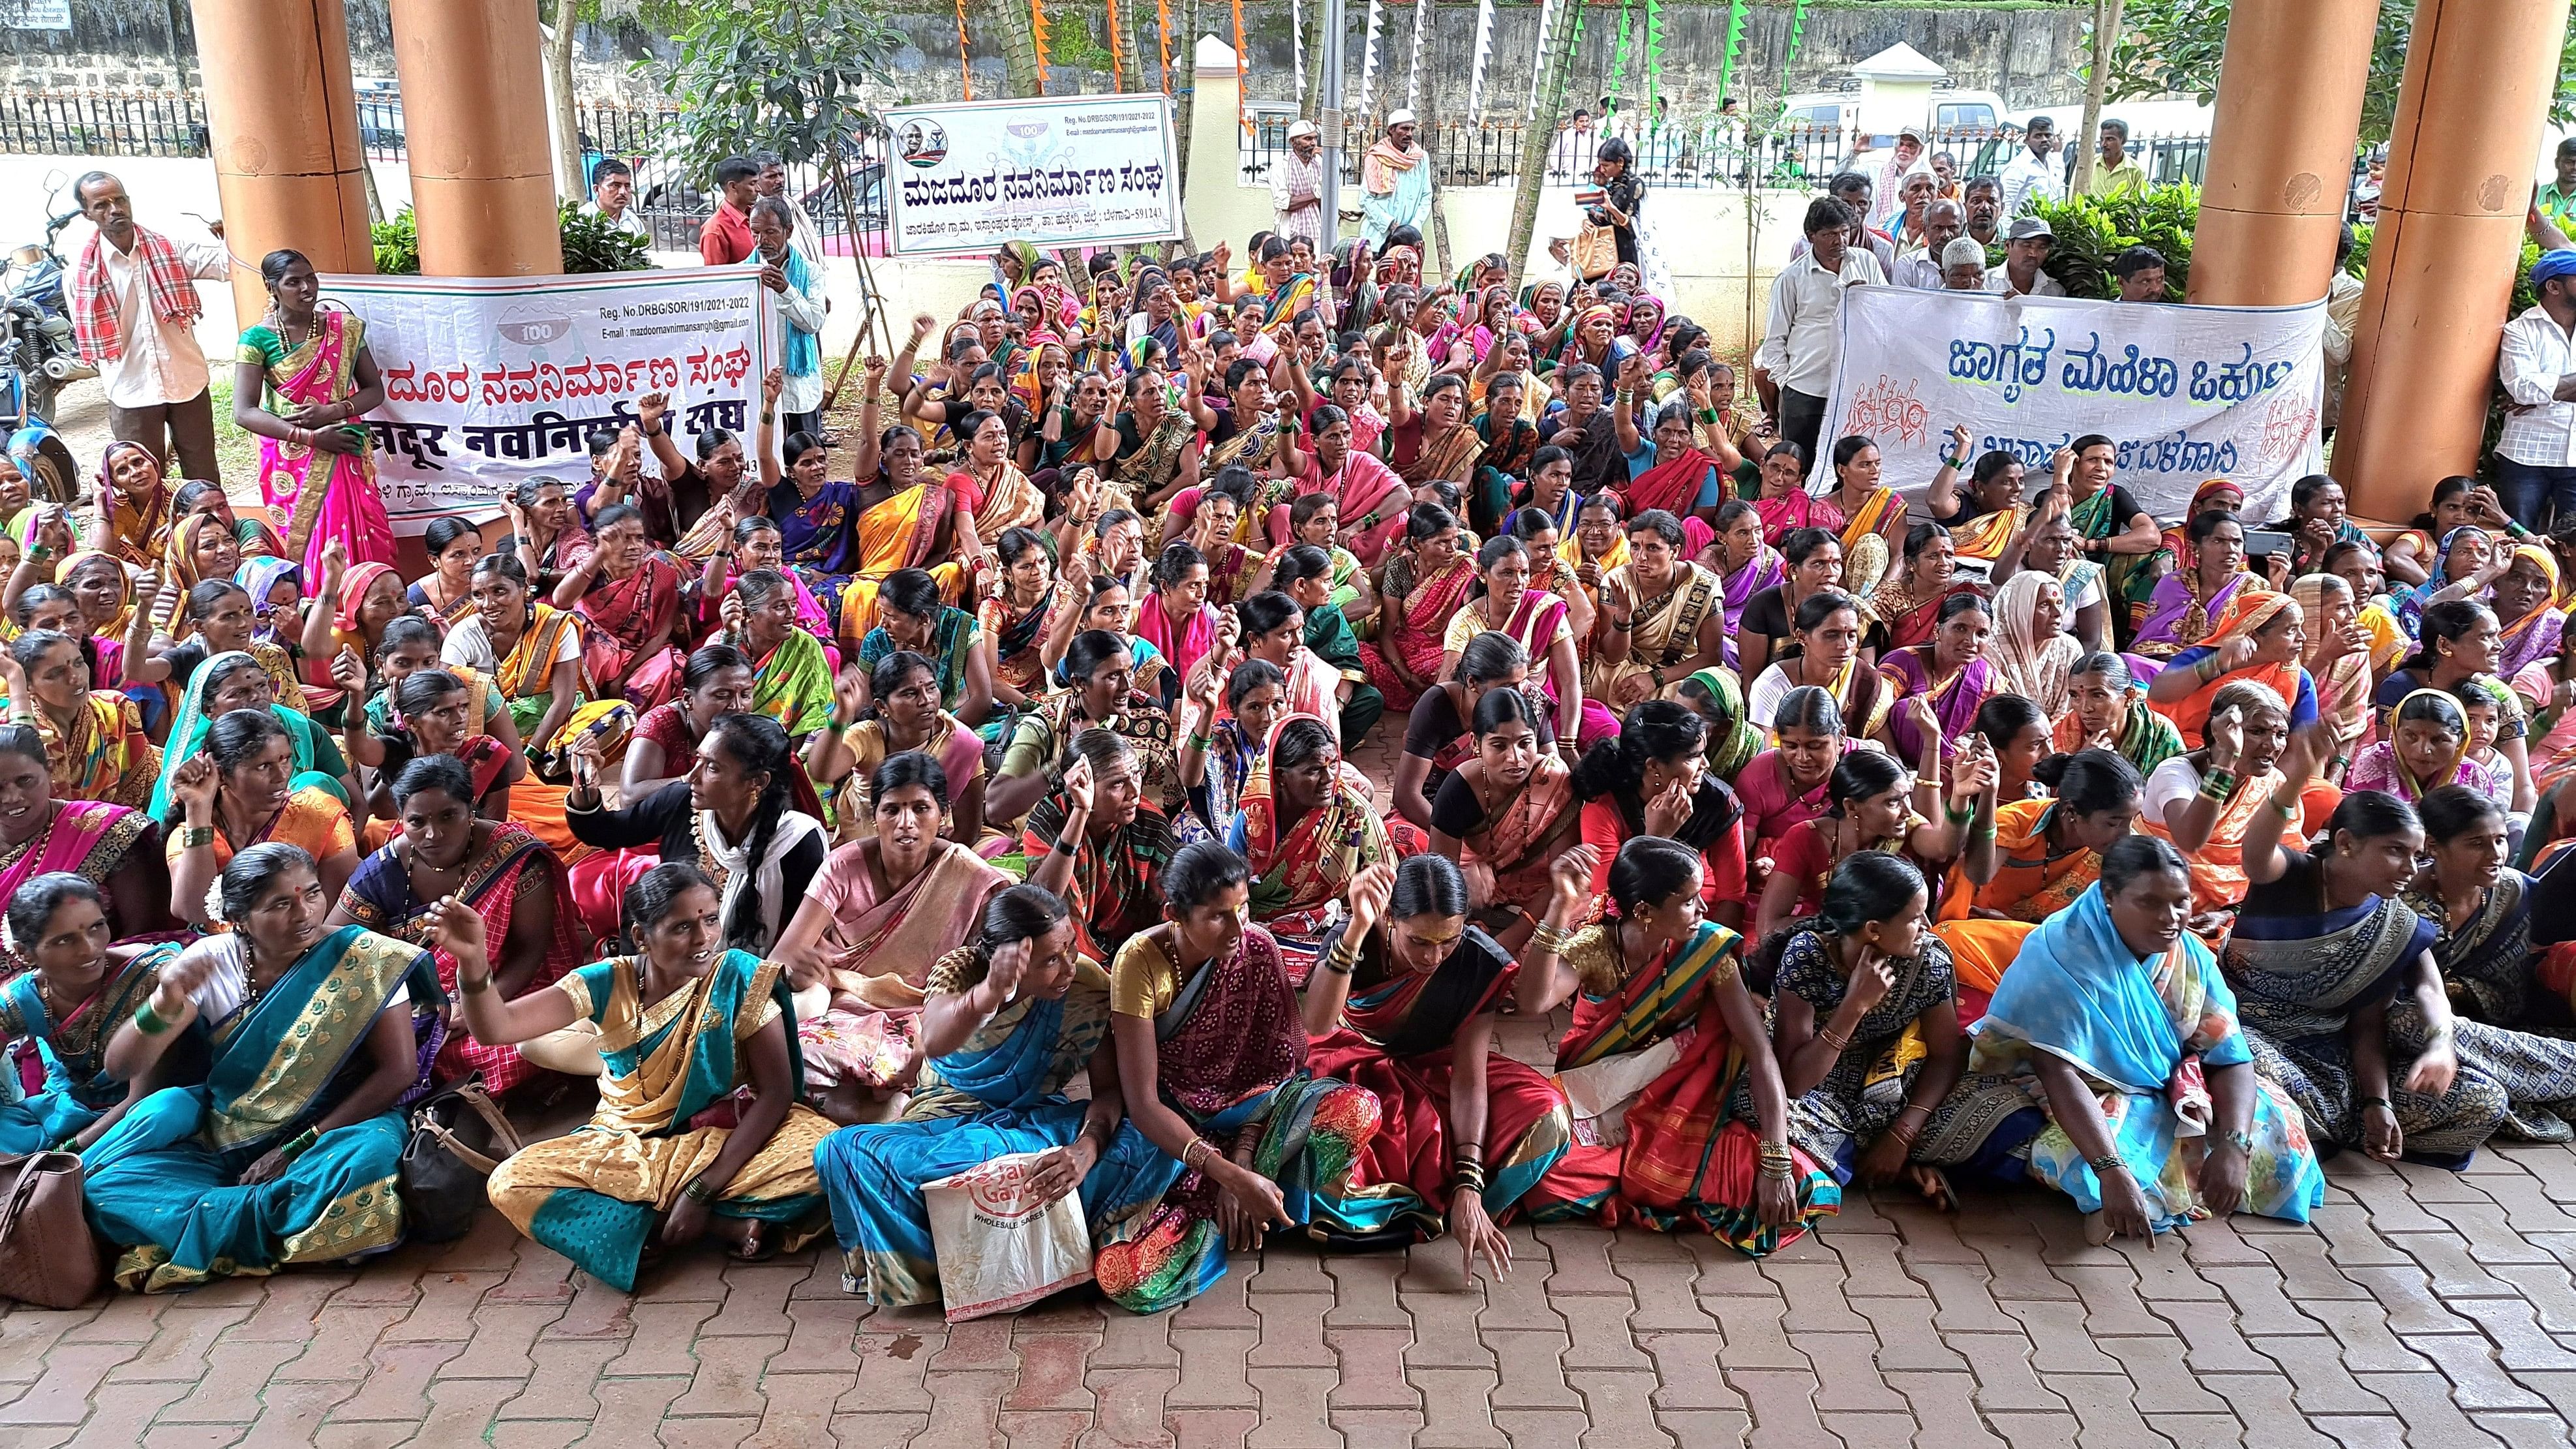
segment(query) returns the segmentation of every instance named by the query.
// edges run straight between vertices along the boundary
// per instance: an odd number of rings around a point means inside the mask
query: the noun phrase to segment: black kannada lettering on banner
[[[1159,195],[1165,190],[1166,174],[1162,161],[1097,167],[1043,167],[1020,170],[992,170],[979,175],[932,178],[907,177],[903,182],[903,201],[907,208],[986,204],[998,199],[1013,203],[1141,193]]]

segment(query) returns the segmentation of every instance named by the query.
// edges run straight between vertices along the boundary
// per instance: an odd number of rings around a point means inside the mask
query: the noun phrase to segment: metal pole
[[[1322,42],[1318,59],[1322,75],[1322,108],[1318,123],[1322,135],[1321,200],[1325,223],[1325,246],[1328,251],[1338,242],[1341,157],[1343,146],[1343,53],[1345,24],[1342,0],[1322,0]]]

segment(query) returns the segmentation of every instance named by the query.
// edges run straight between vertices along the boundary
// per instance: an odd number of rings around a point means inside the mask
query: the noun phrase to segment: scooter
[[[26,477],[34,497],[63,502],[75,501],[79,492],[78,470],[70,452],[52,427],[55,399],[63,385],[97,375],[79,356],[66,309],[67,268],[56,246],[60,234],[79,213],[77,208],[60,205],[65,181],[57,172],[50,187],[56,205],[43,241],[14,248],[0,277],[0,428],[6,431],[8,453]]]

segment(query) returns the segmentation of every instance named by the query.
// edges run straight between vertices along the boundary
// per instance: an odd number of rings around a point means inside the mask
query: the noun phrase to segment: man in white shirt
[[[1922,246],[1899,255],[1889,277],[1895,284],[1926,290],[1943,290],[1945,268],[1944,255],[1949,243],[1964,236],[1965,214],[1958,203],[1947,200],[1932,200],[1922,209]],[[1980,248],[1978,260],[1982,269],[1983,254]]]
[[[1844,203],[1827,196],[1811,203],[1803,224],[1808,250],[1774,278],[1764,336],[1754,355],[1757,390],[1779,425],[1779,438],[1800,444],[1813,459],[1833,379],[1836,316],[1848,286],[1885,283],[1886,277],[1870,250],[1849,243],[1855,214]]]
[[[1588,178],[1595,164],[1598,143],[1601,137],[1595,129],[1590,110],[1577,108],[1571,126],[1559,132],[1551,148],[1547,174],[1550,180],[1562,180],[1569,177]]]
[[[2005,264],[1989,272],[1986,290],[2006,296],[2066,297],[2065,287],[2041,269],[2053,246],[2053,231],[2045,221],[2035,218],[2023,218],[2012,222],[2007,232]]]
[[[624,161],[611,157],[598,161],[592,172],[593,200],[584,207],[585,212],[605,219],[613,230],[635,237],[650,246],[649,226],[633,207],[634,180],[631,168]]]
[[[1313,121],[1300,118],[1288,128],[1289,154],[1274,160],[1269,178],[1274,215],[1274,232],[1284,238],[1304,237],[1319,257],[1325,252],[1319,129]]]
[[[194,282],[228,277],[229,258],[219,222],[209,226],[213,242],[178,243],[136,226],[132,204],[120,180],[106,172],[90,172],[75,185],[75,198],[97,230],[74,267],[70,310],[79,354],[98,369],[108,400],[112,435],[148,448],[167,474],[174,446],[180,477],[220,481],[207,360],[192,332],[204,309]]]
[[[2560,248],[2543,253],[2529,274],[2537,303],[2503,327],[2498,371],[2509,408],[2494,454],[2499,500],[2516,520],[2535,530],[2546,527],[2546,512],[2576,518],[2576,250]]]
[[[2002,196],[2002,215],[2007,219],[2025,216],[2031,204],[2038,201],[2059,202],[2065,200],[2064,182],[2052,157],[2057,144],[2053,121],[2044,115],[2032,118],[2025,131],[2026,148],[2004,167],[2000,177]]]

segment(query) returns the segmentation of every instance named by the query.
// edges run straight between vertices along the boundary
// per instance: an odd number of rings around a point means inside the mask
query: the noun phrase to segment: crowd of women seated
[[[2564,840],[2563,544],[2528,538],[2464,482],[2383,556],[2323,479],[2293,490],[2290,550],[2250,561],[2241,489],[2215,481],[2164,531],[2115,482],[2112,443],[2080,437],[2028,486],[2015,458],[1952,456],[1914,523],[1866,437],[1831,446],[1829,491],[1720,387],[1699,330],[1633,288],[1588,289],[1572,336],[1492,296],[1468,323],[1395,246],[1392,272],[1340,259],[1329,286],[1271,245],[1244,277],[1198,258],[1085,308],[1051,266],[921,351],[873,362],[857,437],[776,436],[776,375],[752,439],[699,437],[700,487],[639,492],[633,458],[688,473],[656,398],[583,486],[531,478],[493,524],[438,519],[419,579],[288,536],[116,449],[92,520],[19,500],[0,669],[0,886],[8,922],[0,1149],[82,1152],[92,1221],[132,1289],[364,1256],[402,1240],[405,1110],[444,1083],[596,1096],[588,1122],[503,1162],[488,1195],[514,1226],[617,1288],[694,1242],[752,1261],[831,1234],[855,1289],[891,1306],[942,1295],[929,1184],[1000,1156],[1027,1155],[1033,1192],[1078,1199],[1101,1290],[1139,1313],[1187,1302],[1273,1231],[1352,1249],[1445,1237],[1468,1272],[1504,1272],[1514,1218],[1701,1232],[1768,1254],[1877,1185],[1949,1203],[1972,1181],[2058,1190],[2107,1238],[2243,1211],[2306,1221],[2334,1151],[2461,1166],[2487,1141],[2576,1134],[2576,910],[2542,896]],[[1502,1014],[1549,1019],[1554,1060],[1526,1064],[1495,1045]],[[1085,343],[1134,296],[1152,309],[1133,350]]]

